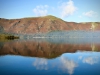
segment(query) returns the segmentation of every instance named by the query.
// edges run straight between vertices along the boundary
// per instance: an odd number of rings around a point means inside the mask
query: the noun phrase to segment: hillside
[[[29,34],[36,33],[45,33],[53,31],[61,31],[65,30],[63,31],[76,30],[83,30],[92,31],[96,31],[100,30],[100,22],[96,22],[94,23],[90,22],[84,23],[67,22],[66,22],[61,19],[54,16],[48,15],[49,16],[39,17],[32,17],[28,18],[16,19],[6,19],[0,18],[0,32],[3,31],[8,32],[19,33],[23,34],[27,34],[31,33]]]

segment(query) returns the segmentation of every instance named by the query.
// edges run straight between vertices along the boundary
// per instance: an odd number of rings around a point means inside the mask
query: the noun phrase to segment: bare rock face
[[[24,33],[22,34],[26,33],[26,34],[28,33],[32,34],[30,33],[46,33],[52,31],[61,30],[62,32],[62,30],[66,31],[71,30],[83,30],[92,31],[96,31],[100,30],[100,24],[99,22],[91,23],[93,22],[82,23],[68,22],[66,22],[59,18],[49,15],[50,16],[39,17],[29,18],[15,19],[4,19],[0,18],[0,29],[2,25],[2,28],[3,26],[5,32],[21,33]]]

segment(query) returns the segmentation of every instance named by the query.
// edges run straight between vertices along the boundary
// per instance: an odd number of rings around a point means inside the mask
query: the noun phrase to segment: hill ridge
[[[27,16],[27,18],[17,19],[8,19],[0,18],[0,27],[3,27],[3,30],[6,32],[21,33],[29,34],[30,33],[47,33],[53,31],[59,31],[57,30],[62,31],[76,30],[80,30],[93,31],[99,31],[100,29],[100,22],[87,22],[83,23],[85,22],[81,23],[71,22],[67,22],[57,17],[50,15],[46,16],[38,17],[32,17],[28,18]]]

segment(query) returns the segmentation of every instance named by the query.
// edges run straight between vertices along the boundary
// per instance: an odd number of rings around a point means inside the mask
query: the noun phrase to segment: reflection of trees
[[[92,51],[98,51],[98,49],[94,43],[92,43],[91,46]]]

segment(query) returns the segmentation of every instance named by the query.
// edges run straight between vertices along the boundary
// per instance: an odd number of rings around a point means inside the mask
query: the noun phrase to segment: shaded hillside
[[[53,31],[56,31],[61,30],[59,31],[66,30],[64,31],[73,30],[85,30],[92,31],[96,31],[100,30],[100,24],[99,22],[91,23],[93,22],[85,23],[80,23],[70,22],[66,22],[59,18],[49,15],[50,16],[38,17],[29,18],[15,19],[4,19],[0,18],[0,33],[2,28],[3,31],[3,28],[5,32],[21,33],[31,33],[29,34],[34,33],[45,33]]]

